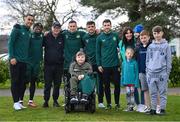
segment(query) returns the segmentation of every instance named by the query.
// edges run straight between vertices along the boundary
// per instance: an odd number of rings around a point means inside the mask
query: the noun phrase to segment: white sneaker
[[[19,102],[15,102],[17,103],[14,103],[13,108],[16,110],[21,110],[22,109],[19,104]]]
[[[144,113],[145,113],[147,108],[149,108],[145,105],[143,105],[139,108],[139,112]]]
[[[144,107],[144,105],[143,104],[139,104],[137,107],[137,110],[136,111],[140,112]]]
[[[98,106],[100,108],[105,108],[104,104],[103,103],[99,103]]]
[[[23,109],[28,108],[24,106],[23,106],[19,101],[19,106]]]
[[[160,114],[160,109],[161,111],[160,105],[157,105],[156,109],[156,113],[159,114]]]

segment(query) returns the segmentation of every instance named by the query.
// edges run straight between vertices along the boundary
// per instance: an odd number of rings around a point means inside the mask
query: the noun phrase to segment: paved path
[[[168,90],[168,94],[171,95],[179,95],[180,97],[180,88],[169,88]],[[0,89],[0,96],[11,96],[11,94],[10,89]],[[37,89],[35,93],[36,97],[37,96],[43,95],[43,89]],[[125,89],[123,87],[121,90],[121,94],[124,94],[125,93]],[[60,91],[60,95],[64,95],[64,91],[62,88]],[[26,90],[25,95],[29,95],[29,90]],[[113,93],[112,91],[111,93]]]

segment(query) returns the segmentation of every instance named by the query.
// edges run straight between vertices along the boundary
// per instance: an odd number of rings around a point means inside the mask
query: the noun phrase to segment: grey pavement
[[[180,96],[180,88],[169,88],[168,91],[168,95],[176,95]],[[0,89],[0,97],[3,96],[11,96],[11,92],[10,89]],[[36,89],[35,96],[43,96],[43,89]],[[60,89],[60,95],[64,95],[64,90],[62,89]],[[123,87],[121,90],[121,94],[124,94],[125,93],[125,89]],[[30,90],[26,89],[25,95],[29,95],[29,91]],[[113,92],[114,91],[110,92],[113,93]]]

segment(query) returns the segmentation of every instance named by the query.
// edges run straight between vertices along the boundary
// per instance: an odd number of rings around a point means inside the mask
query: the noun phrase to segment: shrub
[[[7,62],[5,61],[0,61],[0,83],[5,83],[9,78],[10,80],[9,70],[8,66],[9,66]]]
[[[180,57],[178,57],[174,56],[172,60],[172,68],[169,79],[173,86],[173,87],[178,85],[179,83],[180,85],[180,73],[179,75],[180,71]]]

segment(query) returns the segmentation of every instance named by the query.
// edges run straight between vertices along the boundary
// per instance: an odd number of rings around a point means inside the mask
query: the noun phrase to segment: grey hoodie
[[[161,72],[167,73],[168,77],[169,75],[172,67],[171,65],[172,61],[171,52],[170,48],[166,40],[164,39],[163,39],[158,43],[154,41],[156,40],[153,40],[152,45],[151,43],[147,49],[146,62],[146,73],[163,73]]]

